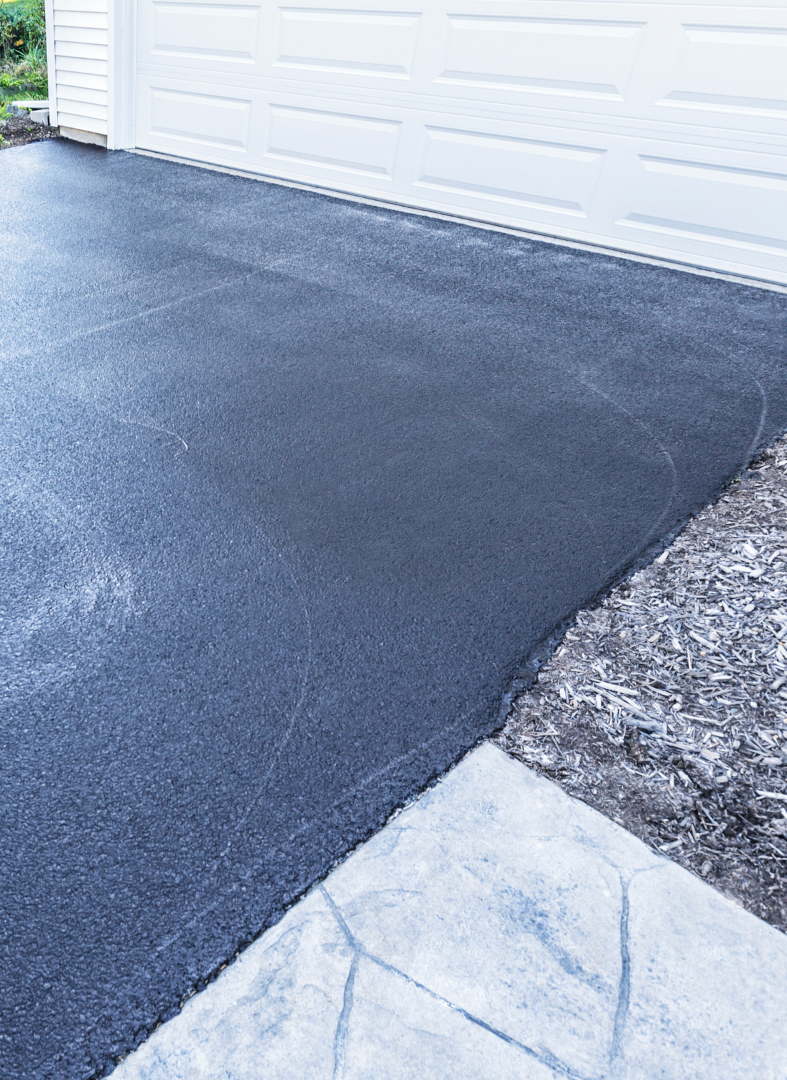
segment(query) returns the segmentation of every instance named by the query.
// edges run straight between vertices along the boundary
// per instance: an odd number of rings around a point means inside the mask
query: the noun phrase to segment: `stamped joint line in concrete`
[[[334,1077],[341,1077],[344,1073],[345,1049],[349,1018],[353,1003],[353,990],[359,962],[362,959],[378,966],[383,970],[404,981],[456,1013],[468,1022],[476,1025],[512,1046],[517,1047],[530,1057],[549,1065],[560,1073],[572,1077],[579,1076],[549,1053],[541,1053],[519,1042],[504,1032],[493,1027],[482,1019],[472,1015],[460,1006],[444,998],[378,957],[365,951],[361,943],[355,939],[326,887],[322,884],[319,888],[353,952],[353,958],[345,986],[342,1013],[336,1028],[334,1062]]]
[[[296,1076],[321,1080],[457,1080],[660,1080],[783,1080],[787,1077],[786,992],[787,939],[680,868],[652,852],[630,834],[487,744],[470,754],[456,769],[349,858],[115,1071],[113,1080],[277,1080]]]

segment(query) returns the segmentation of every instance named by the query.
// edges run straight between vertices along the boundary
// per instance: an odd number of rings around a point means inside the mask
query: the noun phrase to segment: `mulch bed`
[[[617,587],[597,609],[580,613],[531,689],[519,696],[497,741],[506,751],[631,831],[647,844],[705,879],[755,914],[787,932],[787,439],[772,448],[715,504],[697,516],[655,562]]]
[[[27,117],[17,116],[11,116],[0,124],[0,150],[30,143],[59,137],[59,129],[55,127],[50,127],[30,121]]]

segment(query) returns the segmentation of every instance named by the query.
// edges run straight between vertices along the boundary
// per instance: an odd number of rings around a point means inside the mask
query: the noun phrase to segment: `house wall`
[[[65,134],[106,145],[108,129],[108,0],[47,0],[50,114],[52,123],[59,125]]]

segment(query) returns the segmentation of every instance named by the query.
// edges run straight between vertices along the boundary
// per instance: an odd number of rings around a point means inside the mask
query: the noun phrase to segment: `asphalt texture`
[[[1,1076],[84,1078],[102,1074],[343,856],[499,724],[504,697],[540,642],[686,521],[787,424],[787,296],[758,289],[127,154],[50,141],[1,153],[3,309],[0,327],[3,645],[0,802]]]

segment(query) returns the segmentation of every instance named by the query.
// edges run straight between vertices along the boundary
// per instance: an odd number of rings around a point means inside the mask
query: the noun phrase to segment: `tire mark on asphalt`
[[[633,548],[618,562],[616,570],[622,570],[641,552],[645,549],[667,516],[676,498],[678,487],[678,472],[672,455],[664,444],[647,424],[629,410],[607,394],[583,379],[579,379],[580,384],[595,393],[602,398],[614,409],[618,410],[630,418],[652,441],[657,446],[660,453],[667,463],[672,477],[671,489],[661,514],[638,544]]]

